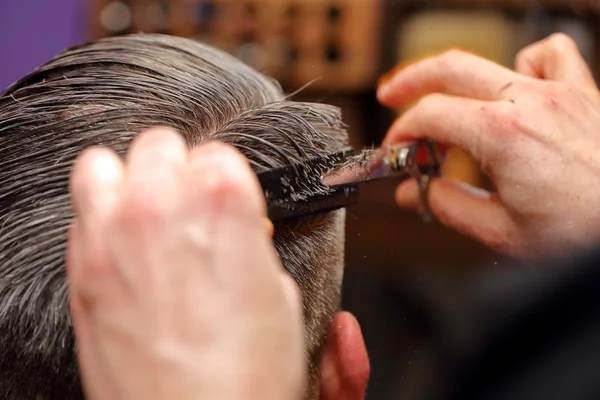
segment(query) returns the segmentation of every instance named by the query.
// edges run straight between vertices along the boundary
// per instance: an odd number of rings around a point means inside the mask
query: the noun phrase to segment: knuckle
[[[557,51],[572,50],[578,47],[576,43],[573,38],[568,35],[564,33],[554,33],[548,37],[548,43],[553,49]]]
[[[582,110],[588,110],[597,107],[590,100],[592,99],[589,92],[573,84],[564,82],[549,82],[542,93],[540,106],[543,107],[543,111],[561,114],[565,117],[571,120],[577,120],[582,113]],[[597,90],[593,95],[597,95]]]
[[[520,115],[518,109],[510,102],[500,102],[494,104],[486,105],[481,107],[481,113],[483,113],[485,119],[489,121],[490,126],[493,131],[493,135],[505,140],[514,136],[514,134],[518,133],[518,127],[520,119]]]
[[[577,100],[582,92],[576,86],[566,82],[557,82],[549,81],[539,88],[538,92],[540,100],[540,104],[544,109],[557,111],[570,108]]]
[[[515,57],[515,62],[517,65],[521,64],[525,62],[529,56],[529,55],[532,50],[532,46],[528,46],[518,51]]]
[[[540,94],[543,102],[547,104],[547,105],[554,104],[564,95],[563,91],[563,87],[569,84],[556,83],[554,82],[547,82],[547,84],[540,88]]]
[[[513,147],[519,140],[521,130],[520,125],[520,116],[515,106],[509,102],[503,102],[479,106],[479,113],[482,114],[478,120],[482,121],[479,131],[473,136],[474,148],[479,155],[482,171],[488,176],[492,177],[496,174],[494,172],[499,165],[503,165],[507,157],[511,156]]]
[[[440,54],[438,59],[442,65],[450,65],[455,63],[459,61],[464,58],[466,54],[464,51],[457,49],[452,48],[454,49],[449,49]]]
[[[485,129],[485,125],[489,125],[494,126],[503,120],[504,114],[502,107],[497,104],[491,104],[483,103],[485,104],[478,105],[476,110],[479,115],[479,119],[486,124],[481,127]]]

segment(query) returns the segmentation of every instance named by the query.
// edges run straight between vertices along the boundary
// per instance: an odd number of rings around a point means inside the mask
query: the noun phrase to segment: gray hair
[[[338,108],[326,105],[288,101],[279,84],[225,53],[191,40],[163,35],[130,35],[101,40],[68,49],[49,62],[7,89],[0,98],[0,397],[6,399],[53,398],[68,400],[83,398],[77,370],[74,340],[69,313],[65,263],[66,233],[73,216],[69,200],[68,181],[72,163],[77,154],[90,145],[104,145],[123,155],[134,136],[142,130],[156,125],[173,127],[181,132],[191,148],[211,138],[232,144],[247,156],[255,170],[259,171],[324,153],[338,151],[347,145],[347,136]],[[276,225],[274,242],[284,267],[298,282],[303,295],[306,349],[311,385],[307,393],[315,392],[322,347],[332,317],[339,306],[343,268],[344,210]]]

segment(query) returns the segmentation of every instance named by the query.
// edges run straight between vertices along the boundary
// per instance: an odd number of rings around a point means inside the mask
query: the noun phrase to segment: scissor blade
[[[342,164],[325,173],[322,177],[323,184],[327,186],[337,186],[347,184],[364,182],[396,175],[400,172],[409,153],[409,148],[395,149],[400,152],[400,157],[393,158],[390,148],[384,147],[379,148],[365,150],[359,154],[348,159]]]
[[[424,176],[432,178],[439,175],[442,159],[433,142],[429,141],[421,141],[414,143],[400,144],[365,150],[357,156],[350,157],[344,162],[331,168],[322,175],[321,180],[323,184],[330,187],[348,184],[354,184],[389,177],[414,177],[420,179]]]

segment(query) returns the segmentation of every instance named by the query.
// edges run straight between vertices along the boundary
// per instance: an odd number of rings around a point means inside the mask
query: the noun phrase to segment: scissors
[[[257,174],[267,201],[269,218],[274,222],[324,213],[355,204],[358,200],[358,188],[361,183],[388,178],[414,178],[418,183],[424,219],[428,221],[433,218],[427,200],[427,192],[430,181],[439,176],[444,157],[435,143],[431,141],[418,141],[418,142],[366,149],[357,154],[353,149],[349,148],[339,152],[313,158]]]

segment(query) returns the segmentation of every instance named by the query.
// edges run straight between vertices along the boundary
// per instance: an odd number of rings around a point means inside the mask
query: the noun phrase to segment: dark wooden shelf
[[[339,93],[352,93],[364,91],[373,87],[379,73],[381,16],[383,0],[346,0],[339,2],[323,0],[121,0],[93,0],[89,26],[90,36],[94,38],[138,32],[163,33],[196,39],[213,45],[238,57],[250,65],[277,79],[285,85],[297,89],[311,82],[308,91],[335,91]]]
[[[567,10],[565,11],[582,10],[596,11],[600,10],[600,5],[597,0],[388,0],[388,4],[396,6],[407,6],[422,8],[453,7],[463,7],[472,8],[491,7],[508,9],[518,11],[522,11],[532,8],[543,8],[549,10]]]

